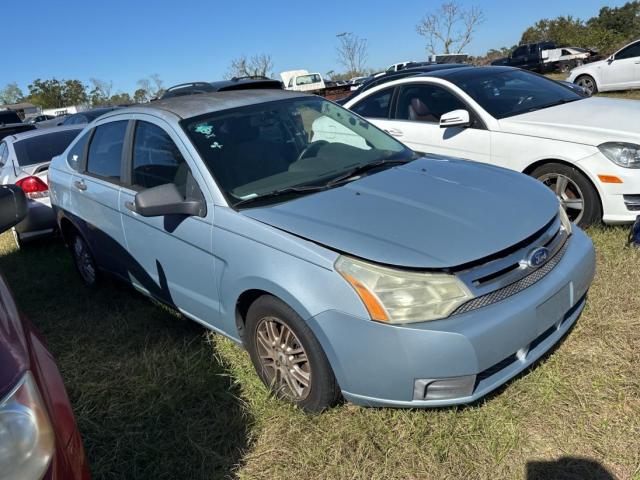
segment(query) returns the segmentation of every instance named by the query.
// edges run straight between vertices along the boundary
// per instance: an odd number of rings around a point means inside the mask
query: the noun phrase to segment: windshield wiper
[[[258,201],[277,197],[294,193],[301,193],[319,191],[327,189],[326,185],[320,185],[318,186],[307,186],[289,187],[268,192],[267,193],[251,195],[244,198],[233,204],[233,208],[235,208]]]
[[[327,189],[353,178],[358,177],[362,174],[368,171],[385,165],[402,164],[408,163],[411,160],[403,159],[384,159],[360,165],[329,181],[326,185]]]
[[[581,98],[571,99],[563,99],[543,105],[539,106],[533,107],[521,113],[526,113],[544,109],[569,103],[582,99],[582,96]]]

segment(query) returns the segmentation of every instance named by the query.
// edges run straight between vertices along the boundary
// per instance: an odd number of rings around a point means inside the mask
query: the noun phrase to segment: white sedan
[[[364,92],[345,103],[346,107],[361,115],[399,139],[415,151],[445,155],[483,162],[519,171],[539,179],[555,192],[571,219],[582,226],[599,222],[614,223],[632,222],[640,212],[640,102],[606,98],[586,98],[559,83],[533,73],[509,67],[464,67],[432,72],[385,83]]]
[[[590,95],[602,91],[626,90],[640,88],[640,40],[636,40],[622,48],[611,56],[604,60],[585,64],[572,70],[567,80],[583,87]]]

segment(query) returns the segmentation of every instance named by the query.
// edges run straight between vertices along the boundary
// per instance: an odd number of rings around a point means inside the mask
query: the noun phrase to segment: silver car
[[[25,219],[13,228],[14,237],[19,247],[23,241],[52,233],[56,227],[56,220],[50,203],[47,173],[51,158],[62,153],[82,129],[82,125],[69,127],[58,127],[45,130],[33,130],[5,137],[0,144],[0,184],[16,184],[22,188],[28,198],[29,213]]]

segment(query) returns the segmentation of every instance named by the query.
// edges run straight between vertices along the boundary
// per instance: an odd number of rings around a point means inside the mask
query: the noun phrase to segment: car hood
[[[499,120],[501,130],[508,133],[533,136],[596,146],[608,141],[623,141],[640,143],[640,102],[618,99],[596,97],[588,98]]]
[[[242,214],[269,225],[344,253],[379,263],[405,267],[432,269],[453,268],[483,259],[509,248],[539,231],[557,215],[558,203],[554,195],[543,185],[527,176],[503,169],[461,160],[429,157],[367,176],[342,186],[271,206],[242,210]]]

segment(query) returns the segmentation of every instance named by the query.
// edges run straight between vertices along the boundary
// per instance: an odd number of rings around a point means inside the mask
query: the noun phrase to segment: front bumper
[[[354,403],[367,406],[430,407],[471,403],[503,384],[536,361],[562,338],[579,316],[584,306],[586,294],[595,273],[595,256],[591,240],[576,227],[564,256],[555,268],[537,283],[517,294],[497,303],[443,320],[398,326],[388,325],[334,311],[323,312],[308,322],[325,350],[345,398]],[[426,400],[415,399],[414,386],[419,379],[449,379],[472,375],[476,377],[471,395],[454,398]]]
[[[640,212],[634,205],[636,197],[640,199],[640,169],[623,168],[615,164],[605,157],[602,153],[598,152],[579,161],[577,165],[589,174],[592,182],[596,184],[603,208],[603,222],[610,224],[629,223],[634,221]],[[598,179],[598,175],[610,175],[618,177],[623,183],[604,183]]]
[[[38,200],[28,199],[28,213],[24,220],[14,227],[16,231],[23,239],[49,234],[54,231],[57,227],[56,217],[49,198],[36,199]]]

